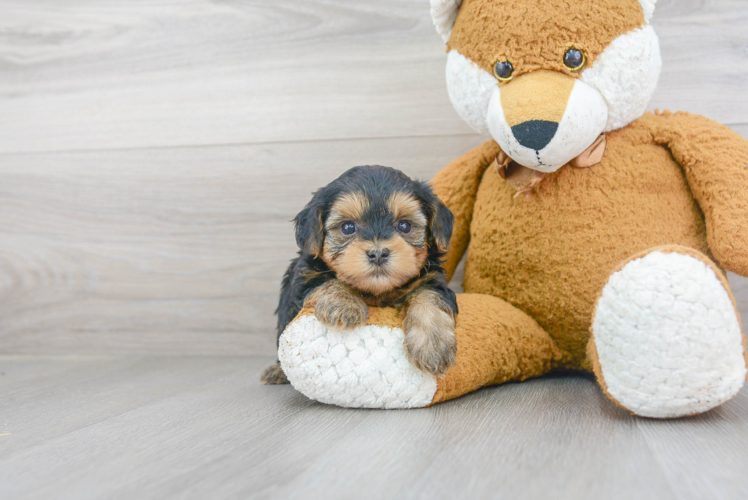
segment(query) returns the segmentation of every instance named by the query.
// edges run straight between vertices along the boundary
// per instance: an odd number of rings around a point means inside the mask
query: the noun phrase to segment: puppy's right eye
[[[352,222],[344,222],[341,226],[340,230],[342,234],[346,236],[350,236],[354,234],[356,231],[356,225]]]
[[[407,234],[411,232],[411,225],[409,222],[405,221],[399,221],[396,227],[399,232]]]

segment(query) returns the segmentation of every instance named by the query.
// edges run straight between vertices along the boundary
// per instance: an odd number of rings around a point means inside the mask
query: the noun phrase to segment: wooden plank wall
[[[415,176],[429,179],[441,166],[484,140],[460,121],[447,99],[444,78],[445,47],[431,25],[427,0],[231,0],[219,2],[200,0],[0,0],[0,353],[148,353],[273,355],[273,314],[280,277],[295,248],[289,221],[315,189],[355,164],[379,163],[398,167]],[[685,109],[728,124],[748,138],[748,4],[743,0],[661,0],[653,22],[661,38],[665,70],[651,108]],[[748,286],[735,279],[742,310],[748,310]]]

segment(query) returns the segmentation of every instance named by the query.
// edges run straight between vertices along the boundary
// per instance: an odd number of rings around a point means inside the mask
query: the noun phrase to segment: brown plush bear
[[[503,0],[430,0],[435,24],[448,45],[447,76],[450,97],[459,114],[476,129],[494,138],[450,164],[433,179],[434,191],[455,214],[455,228],[445,266],[451,275],[467,250],[464,294],[458,297],[457,361],[444,377],[436,378],[410,367],[403,352],[401,320],[393,309],[372,309],[367,325],[350,332],[329,330],[307,309],[287,328],[280,341],[280,361],[292,385],[314,399],[343,406],[392,408],[419,407],[457,397],[482,386],[539,376],[556,368],[592,370],[606,394],[619,405],[638,415],[667,418],[701,413],[726,402],[742,388],[747,376],[745,339],[723,269],[748,276],[748,143],[736,133],[703,117],[682,113],[643,113],[656,86],[661,64],[657,36],[649,23],[656,0],[542,0],[530,2]]]

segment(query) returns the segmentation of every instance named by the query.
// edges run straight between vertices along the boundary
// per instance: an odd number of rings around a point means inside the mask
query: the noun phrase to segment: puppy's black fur
[[[436,197],[427,183],[413,180],[398,170],[381,166],[363,166],[350,169],[333,182],[315,192],[312,199],[294,220],[296,240],[300,249],[299,256],[292,261],[283,278],[278,309],[277,335],[278,339],[288,325],[302,309],[307,298],[313,291],[329,281],[337,279],[337,273],[323,259],[323,250],[326,238],[325,225],[334,203],[345,195],[355,194],[366,198],[366,210],[363,216],[367,230],[362,230],[360,237],[370,241],[390,238],[395,231],[396,220],[387,208],[387,201],[393,193],[409,194],[419,202],[421,212],[427,221],[424,244],[426,256],[420,270],[401,286],[376,294],[360,290],[357,291],[369,306],[403,307],[414,293],[430,290],[437,294],[442,308],[453,317],[458,313],[455,294],[447,285],[445,272],[441,264],[449,244],[453,227],[453,215],[445,205]],[[278,364],[268,368],[262,378],[263,383],[288,383]]]

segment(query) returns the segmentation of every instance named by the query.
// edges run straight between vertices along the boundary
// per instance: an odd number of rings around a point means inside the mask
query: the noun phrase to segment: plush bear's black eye
[[[581,69],[584,65],[586,61],[584,54],[580,50],[572,48],[567,51],[564,56],[564,63],[569,70],[573,71],[577,71]]]
[[[356,225],[352,222],[344,222],[341,226],[340,230],[343,235],[348,236],[353,235],[356,231]]]
[[[494,76],[501,81],[506,81],[511,79],[514,69],[512,65],[509,61],[497,61],[494,66]]]
[[[405,221],[399,221],[397,224],[397,230],[402,233],[406,233],[404,234],[410,233],[411,229],[411,225],[409,222]]]

